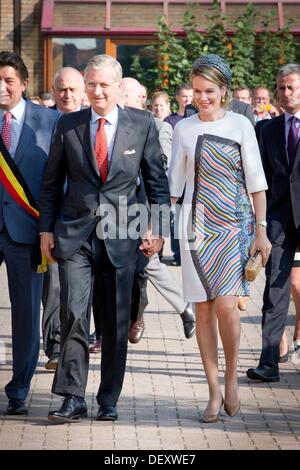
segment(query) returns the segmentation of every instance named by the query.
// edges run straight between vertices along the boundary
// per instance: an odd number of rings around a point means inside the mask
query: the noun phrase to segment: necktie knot
[[[106,122],[106,119],[104,118],[99,118],[98,125],[98,127],[99,129],[103,129]]]
[[[10,124],[12,117],[12,113],[8,111],[4,114],[4,122]]]

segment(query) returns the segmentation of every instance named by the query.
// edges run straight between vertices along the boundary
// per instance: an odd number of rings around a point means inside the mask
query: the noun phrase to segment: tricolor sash
[[[15,201],[28,213],[36,219],[39,219],[39,212],[29,187],[6,147],[0,134],[0,181],[6,190]],[[46,259],[41,252],[41,264],[37,267],[37,272],[47,272],[47,266]]]

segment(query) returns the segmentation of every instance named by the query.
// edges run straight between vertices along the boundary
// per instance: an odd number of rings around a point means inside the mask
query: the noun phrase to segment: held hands
[[[150,257],[154,254],[159,252],[161,249],[163,245],[164,241],[164,239],[158,236],[153,235],[151,231],[149,230],[148,230],[145,235],[143,241],[139,247],[139,248],[143,253],[145,256]]]
[[[52,252],[55,246],[53,233],[48,232],[50,233],[42,233],[40,236],[40,248],[42,252],[46,257],[49,264],[54,263],[56,263],[56,259],[52,256]]]
[[[250,251],[250,255],[252,256],[255,252],[257,250],[261,251],[262,257],[262,263],[265,268],[266,265],[271,252],[272,246],[267,237],[265,229],[259,230],[261,229],[257,228],[256,237]]]

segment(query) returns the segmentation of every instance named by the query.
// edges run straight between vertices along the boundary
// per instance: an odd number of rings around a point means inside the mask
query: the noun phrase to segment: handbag
[[[252,256],[249,259],[244,269],[244,276],[246,280],[251,282],[255,280],[263,265],[262,264],[262,256],[260,251],[256,250]]]

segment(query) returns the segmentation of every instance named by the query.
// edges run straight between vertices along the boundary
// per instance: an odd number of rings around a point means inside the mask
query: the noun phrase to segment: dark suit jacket
[[[267,207],[268,235],[269,241],[274,241],[282,231],[287,221],[290,214],[292,213],[298,234],[300,240],[300,146],[299,144],[294,165],[292,171],[290,170],[286,150],[285,127],[285,116],[281,115],[270,120],[261,127],[260,136],[260,148],[263,164],[268,185],[267,196]]]
[[[255,125],[254,117],[253,116],[252,109],[250,105],[233,98],[230,104],[230,108],[229,109],[234,112],[237,113],[244,115],[249,119],[253,126]],[[188,104],[185,109],[185,113],[184,117],[188,117],[196,113],[197,113],[197,109],[191,104]]]
[[[29,188],[39,209],[41,187],[50,147],[53,130],[58,117],[56,112],[30,102],[26,100],[26,107],[24,121],[17,149],[14,158],[14,160],[26,182]],[[10,236],[15,242],[25,244],[35,244],[38,239],[38,222],[20,206],[0,184],[0,230],[5,225]]]
[[[117,237],[109,236],[104,240],[107,252],[112,263],[117,267],[125,266],[135,261],[136,251],[139,240],[133,240],[125,235],[124,239],[118,229],[122,226],[126,230],[135,217],[128,214],[128,209],[137,202],[137,177],[141,168],[149,204],[170,204],[170,199],[168,182],[163,168],[158,136],[153,117],[148,113],[133,108],[119,109],[119,118],[107,181],[102,185],[92,145],[90,131],[90,122],[91,110],[87,109],[64,115],[59,120],[52,144],[45,176],[41,200],[40,232],[54,232],[55,240],[55,255],[59,258],[67,259],[75,253],[97,225],[97,233],[105,231],[105,222],[109,221],[111,233],[116,233]],[[110,205],[115,211],[116,219],[111,215],[99,222],[99,210],[105,209],[105,205]],[[63,186],[66,176],[68,181],[67,191],[63,197]],[[124,202],[119,204],[120,196]],[[120,216],[119,209],[124,210]]]

